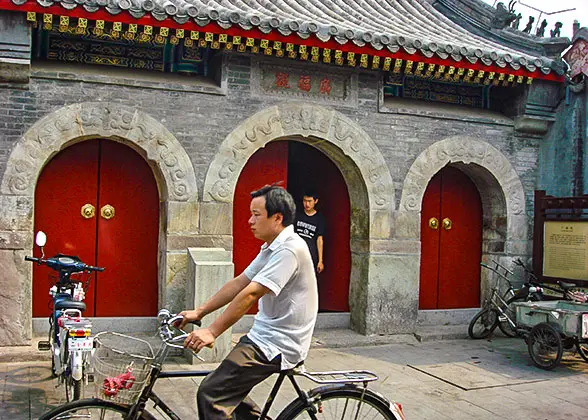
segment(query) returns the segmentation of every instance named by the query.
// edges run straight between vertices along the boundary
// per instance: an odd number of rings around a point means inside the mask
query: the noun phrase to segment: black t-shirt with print
[[[324,236],[326,226],[326,222],[324,216],[318,212],[311,216],[309,216],[304,212],[302,212],[297,214],[295,225],[295,231],[304,239],[308,246],[312,257],[315,269],[318,263],[318,255],[317,240],[318,236]]]

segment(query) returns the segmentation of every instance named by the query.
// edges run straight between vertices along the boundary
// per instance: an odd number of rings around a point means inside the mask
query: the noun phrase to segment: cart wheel
[[[576,344],[576,345],[578,352],[583,359],[584,361],[588,363],[588,343],[580,343],[578,340]]]
[[[560,362],[563,352],[562,340],[559,333],[554,327],[547,323],[539,323],[532,328],[528,338],[528,350],[533,363],[538,367],[547,370],[552,370]]]

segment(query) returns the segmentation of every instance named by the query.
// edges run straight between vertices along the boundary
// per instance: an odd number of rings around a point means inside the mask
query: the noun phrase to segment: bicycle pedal
[[[41,351],[47,351],[51,350],[51,346],[49,341],[39,341],[38,344],[38,350]]]

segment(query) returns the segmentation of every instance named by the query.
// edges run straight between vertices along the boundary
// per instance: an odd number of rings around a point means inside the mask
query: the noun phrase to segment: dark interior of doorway
[[[319,197],[317,208],[325,217],[327,224],[324,240],[324,261],[325,269],[323,273],[318,274],[319,296],[319,312],[349,312],[349,284],[351,268],[350,229],[350,218],[351,212],[349,195],[346,183],[337,167],[323,152],[308,144],[295,141],[288,141],[288,169],[287,188],[294,197],[298,211],[303,211],[302,200],[305,189],[312,188],[318,193]]]

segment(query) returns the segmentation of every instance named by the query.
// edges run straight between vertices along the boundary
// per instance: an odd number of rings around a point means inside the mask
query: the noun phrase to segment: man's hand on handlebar
[[[178,315],[183,317],[182,321],[176,326],[180,329],[184,329],[185,326],[190,323],[200,326],[200,320],[204,317],[204,313],[198,309],[188,310],[180,312]]]
[[[189,334],[186,338],[184,342],[184,347],[191,349],[196,352],[200,351],[205,347],[213,347],[215,341],[215,337],[212,333],[208,328],[202,328],[194,331]]]

